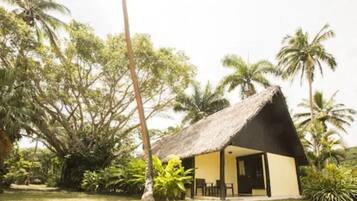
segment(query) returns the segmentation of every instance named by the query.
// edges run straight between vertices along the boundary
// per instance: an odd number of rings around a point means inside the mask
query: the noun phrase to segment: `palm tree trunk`
[[[10,153],[12,149],[12,144],[11,140],[7,137],[4,131],[0,129],[0,164],[1,162],[2,164],[5,159]]]
[[[313,96],[312,81],[312,73],[310,69],[308,72],[308,77],[309,93],[309,99],[311,114],[311,122],[315,121],[314,120],[314,115],[313,100]]]
[[[130,36],[129,26],[129,22],[127,9],[126,0],[122,0],[123,13],[124,17],[125,35],[127,46],[129,65],[129,69],[131,77],[133,82],[135,98],[136,99],[139,116],[140,122],[140,126],[143,143],[146,162],[145,187],[141,200],[146,201],[155,201],[153,194],[153,171],[152,154],[149,135],[148,134],[145,117],[143,105],[140,93],[138,81],[135,69],[134,57],[132,47]]]

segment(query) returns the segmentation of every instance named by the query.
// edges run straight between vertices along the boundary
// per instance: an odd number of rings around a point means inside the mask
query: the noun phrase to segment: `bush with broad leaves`
[[[353,201],[357,200],[357,179],[352,175],[352,171],[343,167],[339,167],[334,164],[329,164],[321,171],[317,171],[312,169],[308,171],[307,176],[302,179],[304,187],[303,193],[306,198],[312,201]]]

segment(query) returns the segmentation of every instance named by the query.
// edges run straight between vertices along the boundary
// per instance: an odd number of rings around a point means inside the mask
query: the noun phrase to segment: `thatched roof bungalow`
[[[276,196],[299,196],[299,180],[296,167],[307,164],[307,160],[289,113],[284,97],[279,87],[273,86],[258,94],[252,96],[235,105],[222,110],[186,128],[174,135],[165,137],[153,144],[153,154],[164,160],[168,159],[173,155],[179,156],[187,167],[195,168],[195,181],[191,188],[191,196],[199,194],[205,196],[219,195],[221,199],[225,199],[227,192],[230,196],[245,195]]]

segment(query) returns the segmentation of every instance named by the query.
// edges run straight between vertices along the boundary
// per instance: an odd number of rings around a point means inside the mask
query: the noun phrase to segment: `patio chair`
[[[233,183],[225,183],[225,193],[227,196],[227,190],[231,190],[232,192],[232,198],[234,195],[234,187]],[[217,192],[218,195],[220,191],[220,180],[216,180]]]
[[[206,189],[207,185],[205,179],[199,178],[196,179],[196,184],[195,195],[197,195],[197,190],[199,189],[203,190],[200,192],[202,192],[202,196],[206,195]]]

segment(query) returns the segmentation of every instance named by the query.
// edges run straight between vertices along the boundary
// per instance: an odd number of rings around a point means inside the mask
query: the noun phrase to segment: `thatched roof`
[[[165,137],[153,144],[153,154],[166,161],[171,155],[176,155],[182,158],[186,158],[195,155],[217,151],[228,145],[233,137],[239,133],[245,125],[256,117],[265,105],[272,102],[275,95],[283,97],[280,88],[276,86],[268,88],[262,92],[252,96],[235,105],[231,106],[209,116],[186,128],[174,135]],[[283,107],[287,107],[285,103]]]

